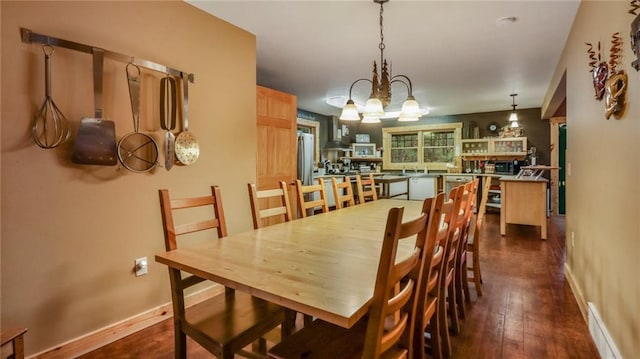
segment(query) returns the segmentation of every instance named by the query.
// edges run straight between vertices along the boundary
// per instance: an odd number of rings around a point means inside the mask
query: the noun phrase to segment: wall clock
[[[492,122],[487,126],[487,130],[491,133],[493,134],[497,133],[498,129],[498,124],[494,122]]]

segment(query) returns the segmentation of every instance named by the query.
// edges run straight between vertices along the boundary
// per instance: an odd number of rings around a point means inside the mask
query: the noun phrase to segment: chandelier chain
[[[380,34],[380,39],[379,48],[381,51],[381,62],[382,60],[382,51],[383,53],[385,46],[384,41],[384,37],[383,28],[384,30],[383,21],[383,12],[384,12],[383,8],[383,4],[381,1],[380,6],[379,20]]]

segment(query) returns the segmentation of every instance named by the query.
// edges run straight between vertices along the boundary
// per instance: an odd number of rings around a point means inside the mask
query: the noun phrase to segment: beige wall
[[[640,282],[637,275],[640,252],[640,186],[640,105],[639,101],[640,75],[629,65],[634,58],[629,41],[630,25],[634,17],[626,12],[629,8],[628,1],[605,1],[601,2],[583,1],[580,7],[556,74],[552,83],[558,83],[566,68],[568,144],[567,159],[571,167],[571,174],[567,179],[567,265],[584,300],[595,304],[623,357],[632,358],[640,354]],[[624,42],[621,66],[629,76],[627,99],[629,104],[622,120],[611,119],[607,121],[604,115],[604,102],[595,101],[585,42],[602,42],[604,59],[608,62],[611,34],[619,31]],[[571,244],[571,232],[575,232],[575,248]],[[556,89],[552,86],[547,97]]]
[[[168,187],[177,197],[207,193],[212,183],[221,186],[230,233],[252,228],[245,183],[255,180],[256,169],[255,88],[256,82],[255,37],[182,2],[18,2],[1,1],[2,46],[1,171],[1,316],[2,326],[25,326],[30,328],[25,341],[27,354],[36,353],[170,301],[169,282],[166,267],[155,263],[153,256],[164,249],[157,190]],[[189,113],[190,129],[199,139],[201,156],[193,166],[175,166],[169,173],[160,167],[151,173],[137,174],[117,167],[81,166],[70,163],[72,140],[61,148],[49,150],[38,149],[29,136],[31,118],[44,98],[42,48],[37,44],[25,44],[20,41],[19,27],[29,28],[36,32],[91,45],[149,60],[194,73],[196,83],[190,86]],[[72,124],[74,136],[80,117],[93,115],[91,55],[58,48],[53,56],[53,98]],[[124,63],[105,60],[104,117],[115,121],[118,138],[133,130]],[[161,143],[162,135],[156,110],[160,74],[144,70],[141,130],[151,134]],[[132,273],[134,258],[149,257],[149,275],[136,278]]]

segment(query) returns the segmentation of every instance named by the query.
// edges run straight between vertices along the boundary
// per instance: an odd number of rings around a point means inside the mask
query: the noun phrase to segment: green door
[[[566,166],[566,149],[567,145],[566,136],[566,124],[559,124],[559,164],[560,168],[559,173],[558,193],[559,197],[559,214],[566,214],[566,201],[565,197],[566,193],[566,174],[565,170]]]

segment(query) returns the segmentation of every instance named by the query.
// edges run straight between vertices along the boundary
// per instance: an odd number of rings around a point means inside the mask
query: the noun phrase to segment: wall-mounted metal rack
[[[112,59],[126,63],[130,63],[152,70],[183,78],[183,74],[186,74],[189,82],[194,83],[194,74],[171,68],[160,64],[111,51],[103,49],[99,47],[87,45],[79,43],[32,32],[31,29],[21,28],[21,37],[23,43],[38,43],[65,48],[86,53],[92,54],[95,49],[100,49],[104,51],[104,56]]]

